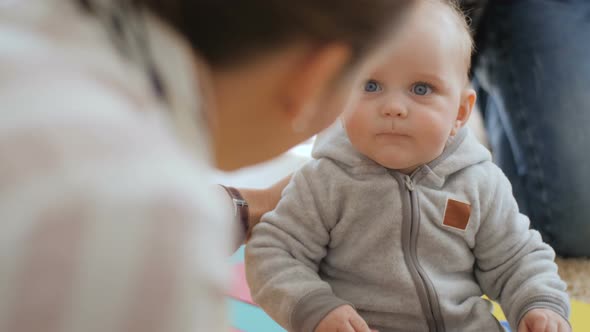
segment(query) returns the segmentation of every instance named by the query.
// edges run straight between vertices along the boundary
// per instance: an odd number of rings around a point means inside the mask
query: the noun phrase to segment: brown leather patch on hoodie
[[[443,222],[444,225],[462,230],[465,230],[469,222],[471,209],[470,204],[451,199],[448,199]]]

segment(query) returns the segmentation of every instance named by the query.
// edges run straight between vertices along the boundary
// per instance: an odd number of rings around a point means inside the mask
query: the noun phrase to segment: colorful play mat
[[[249,290],[245,280],[244,271],[244,247],[241,247],[231,258],[232,266],[234,277],[233,285],[228,298],[233,332],[286,332],[280,326],[264,313],[264,311],[254,304],[251,298]],[[590,304],[583,303],[578,301],[572,301],[572,308],[571,321],[574,332],[585,332],[590,331]],[[499,306],[495,305],[494,314],[500,321],[507,331],[511,331]]]

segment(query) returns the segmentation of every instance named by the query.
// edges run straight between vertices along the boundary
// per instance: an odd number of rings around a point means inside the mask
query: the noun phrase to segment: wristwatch
[[[249,229],[249,207],[247,202],[236,188],[219,185],[226,190],[228,194],[231,198],[234,205],[234,216],[239,219],[244,229],[244,234],[247,234]]]

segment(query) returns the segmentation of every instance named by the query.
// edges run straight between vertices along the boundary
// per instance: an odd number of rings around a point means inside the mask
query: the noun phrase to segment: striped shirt
[[[228,256],[229,228],[223,221],[230,220],[231,209],[224,208],[222,198],[207,184],[211,174],[204,123],[198,114],[179,111],[198,109],[192,59],[183,43],[152,18],[148,17],[148,30],[154,60],[168,87],[169,99],[166,104],[157,98],[142,65],[135,65],[133,56],[126,56],[113,47],[113,40],[100,20],[84,13],[69,0],[18,0],[0,1],[0,331],[21,332],[90,332],[117,331],[136,332],[225,331],[226,323],[223,293],[228,277],[224,262]]]

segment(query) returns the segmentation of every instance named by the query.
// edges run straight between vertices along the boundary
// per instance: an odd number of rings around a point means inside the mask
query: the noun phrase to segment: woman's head
[[[393,28],[413,0],[306,0],[290,1],[268,0],[229,1],[219,0],[133,0],[147,7],[183,35],[208,65],[213,94],[212,103],[214,108],[212,129],[217,162],[221,168],[230,169],[261,161],[277,155],[330,124],[342,110],[350,98],[351,86],[359,72],[384,49],[391,45]]]

